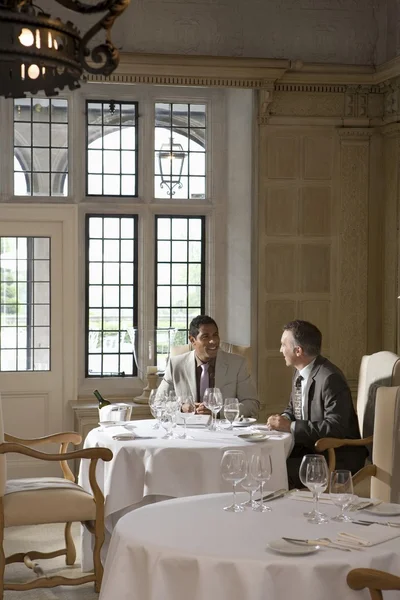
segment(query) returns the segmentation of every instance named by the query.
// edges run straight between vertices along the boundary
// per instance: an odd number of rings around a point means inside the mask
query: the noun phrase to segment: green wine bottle
[[[98,401],[99,405],[99,409],[111,404],[111,402],[107,400],[102,396],[98,390],[94,390],[93,395],[94,393],[94,395]]]

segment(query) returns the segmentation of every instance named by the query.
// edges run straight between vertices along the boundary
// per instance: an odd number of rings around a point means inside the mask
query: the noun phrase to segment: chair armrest
[[[353,483],[354,487],[356,485],[368,477],[376,476],[377,469],[376,465],[372,464],[369,464],[360,469],[353,477]]]
[[[73,432],[63,432],[61,433],[53,434],[48,436],[40,437],[42,438],[27,439],[19,438],[6,433],[4,434],[5,442],[11,442],[18,443],[30,446],[34,446],[41,445],[48,443],[71,443],[75,445],[79,445],[82,441],[82,437],[80,434]]]
[[[323,452],[331,448],[339,448],[345,446],[365,446],[371,444],[373,441],[373,436],[368,436],[370,437],[359,439],[351,439],[329,438],[321,438],[315,443],[315,447],[318,452]]]
[[[92,459],[101,459],[105,461],[110,461],[114,455],[110,449],[100,447],[83,449],[66,453],[58,454],[50,454],[38,451],[18,443],[12,443],[6,442],[0,444],[0,454],[17,453],[41,460],[52,461],[62,461],[81,458]]]
[[[364,568],[358,568],[350,571],[347,576],[347,583],[352,590],[360,590],[366,587],[372,590],[400,590],[400,577],[380,570]]]

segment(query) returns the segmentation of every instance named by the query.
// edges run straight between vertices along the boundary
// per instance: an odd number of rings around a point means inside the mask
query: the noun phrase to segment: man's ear
[[[304,353],[303,348],[300,346],[296,346],[296,348],[295,352],[297,357],[301,357]]]
[[[189,335],[189,340],[191,344],[194,344],[196,340],[195,339],[193,336]]]

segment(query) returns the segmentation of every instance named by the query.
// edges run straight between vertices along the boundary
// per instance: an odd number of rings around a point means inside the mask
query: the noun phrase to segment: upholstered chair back
[[[6,455],[1,453],[0,458],[0,497],[4,497],[7,476],[6,461]],[[4,431],[3,418],[2,409],[1,394],[0,397],[0,443],[4,443]]]
[[[400,470],[398,466],[400,459],[400,386],[393,387],[380,387],[377,391],[376,395],[373,450],[372,461],[377,470],[376,475],[371,478],[370,498],[378,498],[382,501],[400,503]]]
[[[220,348],[226,352],[236,354],[243,356],[246,360],[248,372],[251,376],[252,366],[252,362],[251,347],[249,346],[231,344],[227,342],[221,341],[220,344]],[[170,356],[176,356],[192,350],[191,343],[179,346],[172,346],[170,350]]]
[[[374,424],[374,411],[377,389],[382,386],[391,386],[400,385],[400,358],[394,353],[387,351],[382,351],[369,355],[363,356],[360,367],[357,398],[357,413],[360,430],[362,437],[367,437],[373,434]]]

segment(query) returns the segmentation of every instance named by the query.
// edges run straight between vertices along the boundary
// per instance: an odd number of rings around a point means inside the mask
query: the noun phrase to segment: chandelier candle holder
[[[157,374],[157,366],[147,366],[147,386],[143,389],[142,393],[139,397],[135,397],[134,401],[139,404],[148,404],[149,397],[152,390],[157,388],[159,384],[159,377]]]
[[[130,0],[104,0],[92,5],[75,0],[54,0],[55,3],[82,15],[92,15],[98,13],[106,14],[81,37],[80,30],[70,21],[64,23],[58,18],[54,18],[30,0],[0,0],[0,96],[8,98],[19,98],[42,91],[48,96],[55,96],[65,87],[74,90],[78,88],[85,72],[107,76],[115,70],[119,62],[119,52],[111,40],[111,29],[116,19],[129,5]],[[106,31],[105,42],[90,48],[93,39],[102,30]]]

